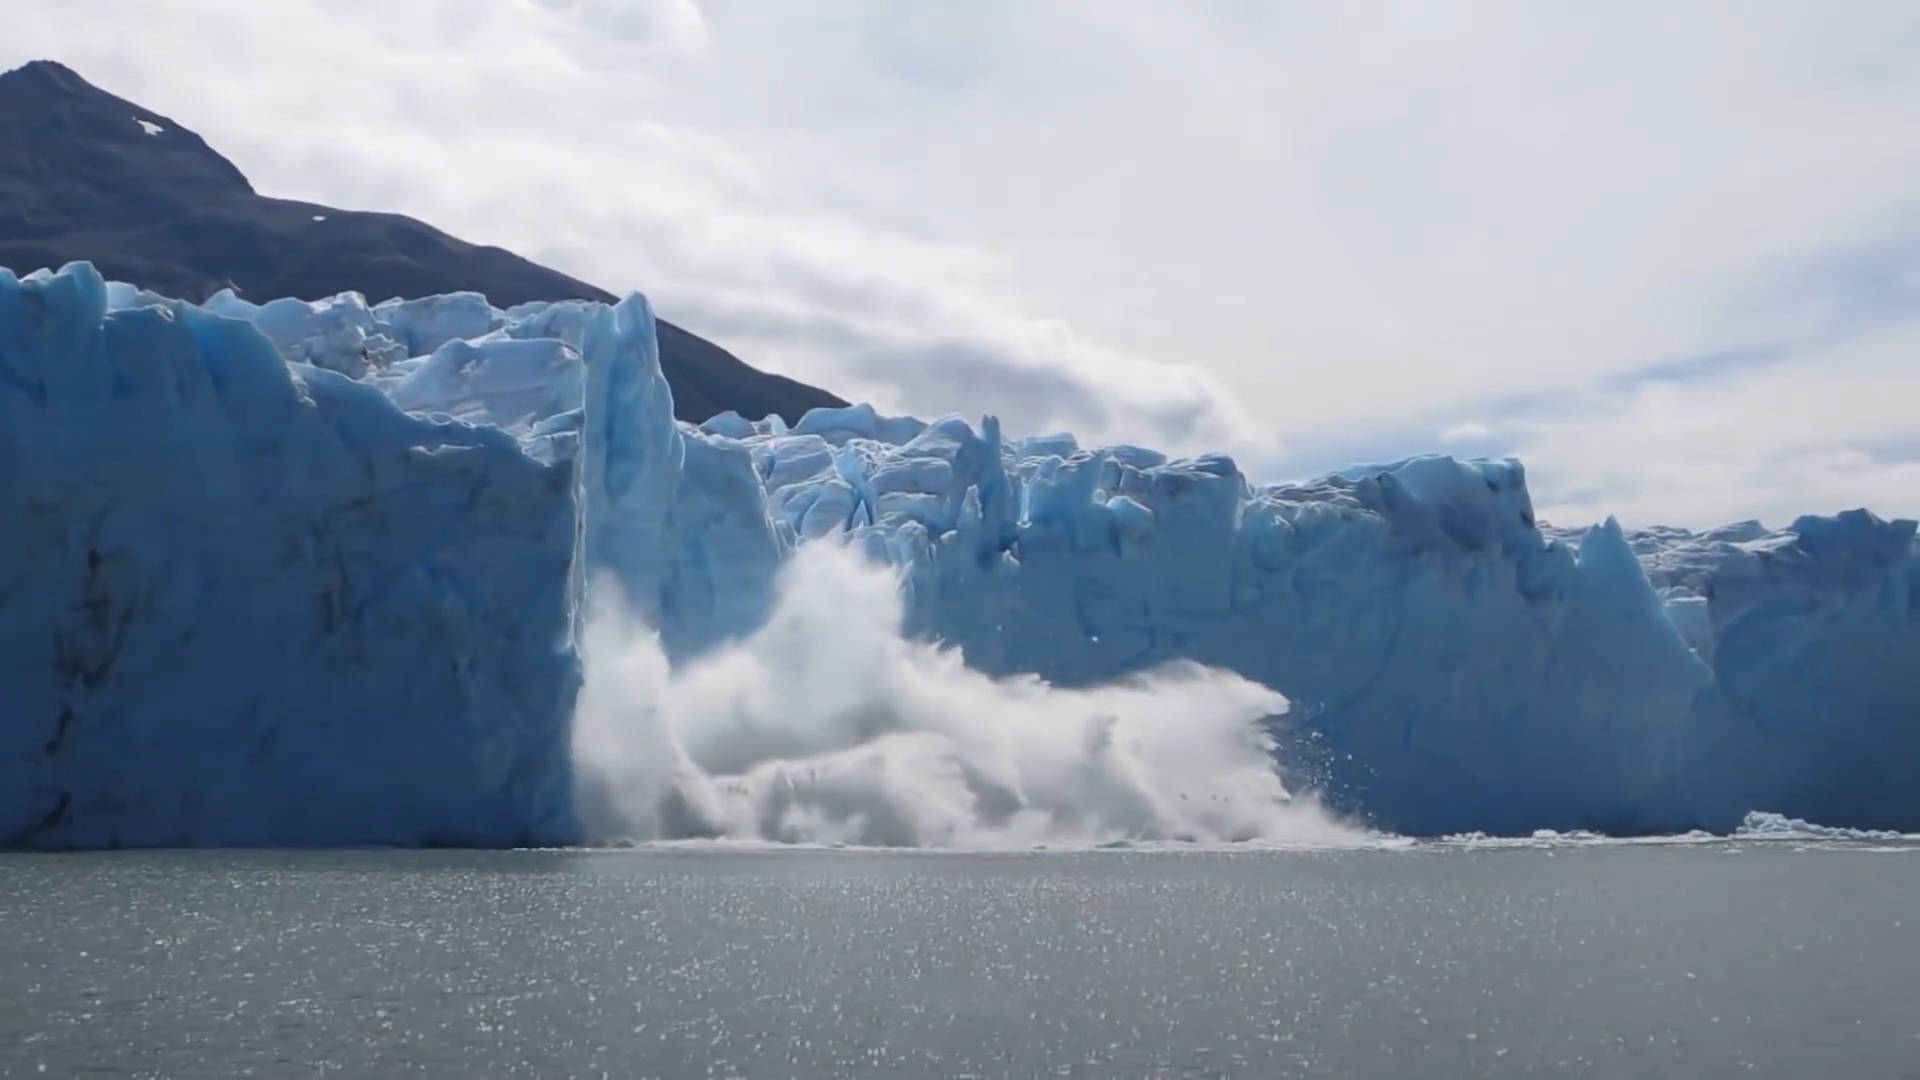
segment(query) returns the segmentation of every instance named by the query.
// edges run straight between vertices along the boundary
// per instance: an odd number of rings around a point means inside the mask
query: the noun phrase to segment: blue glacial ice
[[[1007,437],[993,420],[885,418],[866,405],[812,412],[794,426],[724,414],[697,426],[674,423],[646,302],[529,304],[500,312],[473,294],[369,305],[357,295],[256,306],[223,294],[196,310],[74,269],[0,286],[1,629],[7,699],[28,703],[0,729],[0,838],[29,843],[543,841],[616,831],[899,843],[1323,836],[1334,828],[1300,793],[1373,826],[1412,833],[1732,830],[1756,809],[1854,828],[1920,828],[1920,551],[1913,524],[1855,513],[1709,531],[1546,528],[1536,521],[1520,464],[1421,456],[1288,485],[1255,485],[1225,456],[1174,460],[1138,447],[1081,448],[1071,436]],[[1255,750],[1269,782],[1248,778],[1245,728],[1266,716]],[[825,553],[851,552],[893,573],[876,578]],[[595,609],[615,609],[647,629],[593,624]]]
[[[571,648],[569,577],[575,528],[571,470],[534,462],[500,430],[407,417],[374,388],[322,367],[286,363],[255,327],[180,303],[151,304],[82,267],[22,281],[0,271],[0,818],[0,843],[57,846],[212,844],[507,844],[562,841],[573,836],[567,730],[579,673]]]

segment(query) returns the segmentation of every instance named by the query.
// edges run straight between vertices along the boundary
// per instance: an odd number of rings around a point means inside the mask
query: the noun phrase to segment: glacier
[[[510,844],[563,842],[574,837],[566,734],[579,675],[570,642],[575,503],[570,469],[535,462],[502,430],[408,417],[373,386],[283,356],[254,325],[181,303],[153,303],[81,266],[24,280],[0,272],[0,749],[0,844],[79,847],[209,844]]]
[[[958,722],[934,707],[912,731],[873,717],[898,701],[829,691],[805,673],[826,664],[848,681],[897,685],[873,664],[962,665],[968,674],[919,679],[1034,725],[1050,721],[1016,686],[1058,687],[1062,710],[1101,710],[1099,690],[1184,665],[1246,681],[1191,718],[1195,760],[1231,761],[1217,732],[1260,713],[1266,754],[1286,786],[1357,822],[1405,834],[1732,831],[1754,810],[1863,830],[1920,828],[1920,548],[1913,523],[1860,512],[1706,531],[1553,528],[1535,520],[1522,465],[1431,456],[1346,469],[1302,484],[1256,484],[1224,455],[1175,460],[1139,446],[1082,447],[1068,434],[1008,437],[994,420],[888,418],[867,405],[814,410],[795,424],[723,414],[697,426],[674,422],[646,299],[493,307],[474,293],[371,304],[358,295],[252,304],[224,292],[195,307],[101,279],[85,264],[0,281],[0,688],[13,706],[0,729],[0,843],[52,846],[177,843],[566,843],[618,793],[578,806],[570,726],[578,720],[591,598],[611,595],[656,636],[659,653],[622,691],[680,716],[679,754],[736,774],[706,791],[706,819],[757,814],[726,803],[775,769],[789,801],[798,776],[699,733],[700,709],[747,709],[686,672],[781,672],[751,705],[838,732],[848,709],[914,747]],[[829,547],[890,570],[898,630],[927,649],[866,645],[867,667],[835,660],[834,639],[866,630],[786,616],[795,566]],[[939,842],[959,827],[940,816],[851,834],[878,842]],[[982,756],[945,755],[941,768],[979,771],[1026,743],[1008,728]],[[1035,807],[1062,770],[1012,770]],[[1186,829],[1168,834],[1237,838],[1246,825]],[[979,801],[988,788],[962,785],[944,797]],[[1155,728],[1153,758],[1179,753]]]

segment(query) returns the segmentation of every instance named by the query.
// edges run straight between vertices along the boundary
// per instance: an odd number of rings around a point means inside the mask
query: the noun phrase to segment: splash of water
[[[837,545],[807,545],[784,567],[772,616],[755,635],[677,669],[669,665],[652,631],[603,601],[616,589],[599,589],[584,640],[586,679],[573,726],[578,808],[590,839],[602,843],[703,837],[878,846],[992,848],[1164,841],[1346,843],[1362,837],[1308,800],[1291,797],[1280,782],[1263,719],[1285,711],[1285,698],[1235,674],[1183,662],[1093,689],[1061,689],[1031,677],[994,678],[968,668],[957,651],[903,638],[899,580]]]

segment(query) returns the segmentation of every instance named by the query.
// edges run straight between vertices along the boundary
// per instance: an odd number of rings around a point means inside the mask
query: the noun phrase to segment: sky
[[[1128,441],[1180,452],[1231,451],[1255,480],[1285,480],[1425,452],[1522,458],[1541,518],[1569,527],[1602,519],[1701,526],[1866,506],[1885,516],[1920,516],[1920,5],[1903,2],[1336,3],[1122,0],[272,0],[9,0],[0,67],[47,57],[202,134],[268,194],[417,216],[468,240],[498,244],[616,292],[646,291],[661,313],[756,363],[900,413],[998,415],[1013,434],[1072,429],[1087,443]]]

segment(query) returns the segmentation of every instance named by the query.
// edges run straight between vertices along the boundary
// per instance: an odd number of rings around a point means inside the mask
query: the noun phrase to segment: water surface
[[[1901,845],[1770,843],[1651,846],[1432,846],[1404,850],[960,855],[833,851],[420,852],[179,852],[0,856],[0,1074],[287,1075],[331,1071],[355,1075],[1289,1075],[1920,1076],[1920,936],[1913,925],[1920,853]]]

